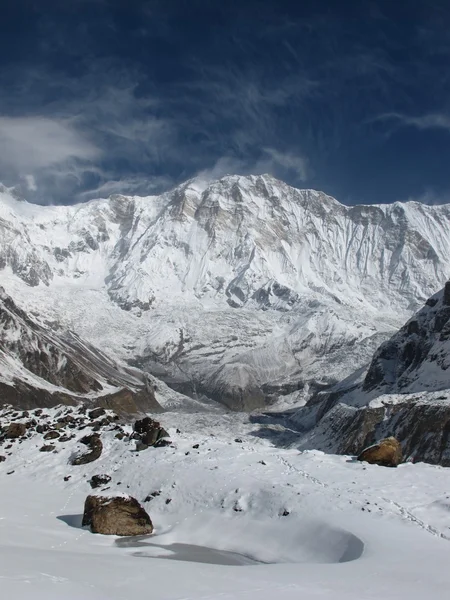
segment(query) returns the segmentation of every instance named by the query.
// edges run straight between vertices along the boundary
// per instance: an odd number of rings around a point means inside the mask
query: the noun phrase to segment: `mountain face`
[[[447,280],[450,257],[450,209],[447,205],[430,207],[416,203],[346,207],[325,194],[311,190],[297,190],[268,176],[249,177],[229,176],[207,185],[195,179],[161,196],[144,198],[117,196],[73,206],[36,206],[15,200],[6,192],[0,193],[0,262],[2,284],[20,309],[72,331],[123,365],[127,364],[161,378],[174,389],[193,397],[214,399],[233,409],[247,410],[266,405],[283,393],[296,401],[313,389],[335,383],[368,361],[380,343]]]
[[[151,389],[139,373],[121,369],[103,354],[72,332],[62,332],[52,323],[43,324],[32,318],[16,306],[13,300],[0,287],[0,389],[3,401],[24,408],[32,408],[36,406],[53,406],[60,403],[73,404],[81,399],[86,399],[108,406],[115,406],[122,412],[134,412],[140,409],[158,410],[158,404]]]
[[[447,282],[443,290],[428,299],[424,307],[419,311],[395,334],[377,349],[366,372],[360,370],[329,391],[319,394],[294,416],[294,421],[309,430],[303,437],[301,445],[305,447],[319,447],[325,450],[347,454],[357,454],[366,446],[383,437],[394,435],[402,442],[404,454],[412,460],[421,460],[450,467],[450,282]]]

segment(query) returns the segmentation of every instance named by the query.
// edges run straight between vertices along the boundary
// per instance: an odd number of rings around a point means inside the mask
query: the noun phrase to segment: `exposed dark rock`
[[[0,455],[0,463],[6,461],[6,457],[2,455]]]
[[[81,439],[80,442],[88,446],[90,450],[89,452],[73,458],[71,462],[72,465],[82,465],[87,464],[96,460],[102,455],[103,445],[100,438],[97,434],[92,434]]]
[[[41,452],[51,452],[56,449],[54,445],[44,445],[38,450]]]
[[[82,525],[89,526],[92,532],[107,535],[129,536],[146,535],[153,533],[153,526],[150,517],[137,500],[131,497],[123,497],[91,496],[86,497]]]
[[[97,475],[94,475],[89,482],[92,489],[93,488],[94,489],[102,486],[105,485],[111,481],[111,477],[109,475],[105,474],[101,474]]]
[[[104,415],[105,415],[106,412],[104,408],[100,407],[98,408],[97,408],[88,412],[88,416],[91,420],[95,420]]]
[[[57,421],[59,423],[63,423],[68,424],[74,421],[75,419],[76,418],[72,415],[70,414],[66,415],[66,416],[58,418]]]
[[[161,426],[159,422],[155,421],[149,417],[144,418],[136,421],[133,426],[134,432],[133,436],[137,441],[137,445],[136,449],[139,451],[151,446],[163,445],[163,438],[168,438],[168,433]]]

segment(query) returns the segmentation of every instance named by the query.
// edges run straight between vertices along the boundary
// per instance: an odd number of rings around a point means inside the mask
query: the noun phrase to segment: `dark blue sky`
[[[0,26],[0,180],[37,202],[69,203],[116,192],[145,194],[162,191],[197,174],[210,178],[230,173],[270,173],[294,185],[324,190],[346,203],[377,202],[417,199],[435,203],[450,200],[450,0],[317,0],[313,1],[255,0],[66,0],[2,0]]]

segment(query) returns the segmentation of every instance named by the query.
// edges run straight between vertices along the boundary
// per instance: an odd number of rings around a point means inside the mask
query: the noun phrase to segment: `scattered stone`
[[[237,443],[243,443],[243,440],[239,438],[236,438],[234,441]]]
[[[286,509],[284,509],[281,513],[280,511],[280,516],[283,516],[284,517],[289,515],[290,513],[291,512]]]
[[[38,450],[41,452],[51,452],[56,449],[54,445],[44,445]]]
[[[89,411],[88,416],[91,420],[95,420],[102,416],[106,414],[106,412],[104,408],[100,407],[93,410]]]
[[[100,474],[98,475],[94,475],[89,482],[89,483],[93,489],[100,487],[107,484],[111,481],[111,477],[109,475],[105,474]]]
[[[152,500],[157,497],[161,495],[161,491],[159,490],[160,491],[155,491],[148,495],[147,496],[144,501],[145,502],[151,501]]]
[[[121,440],[125,437],[125,433],[121,432],[120,432],[116,434],[115,437],[116,438],[120,440]]]
[[[172,501],[172,499],[171,498],[167,498],[165,501],[166,506],[167,505],[171,503]]]
[[[87,464],[96,460],[100,457],[103,449],[103,445],[100,438],[99,434],[93,434],[88,436],[83,437],[80,441],[83,444],[88,446],[90,450],[89,452],[76,457],[72,459],[71,464],[74,465],[82,465]]]
[[[61,429],[65,428],[66,424],[65,422],[56,422],[53,426],[53,428],[57,430],[61,430]]]
[[[199,444],[196,444],[191,447],[194,449],[198,449],[199,448]]]
[[[60,438],[60,433],[57,431],[53,430],[48,432],[44,435],[44,439],[47,440],[55,439]]]
[[[153,533],[153,526],[150,518],[145,510],[136,499],[129,496],[97,496],[91,495],[86,498],[82,523],[83,526],[89,526],[92,532],[107,535],[129,536],[146,535]]]
[[[34,411],[34,415],[37,417],[40,417],[42,414],[43,410],[41,409],[37,409]]]
[[[0,463],[6,461],[6,457],[2,455],[0,455]]]
[[[65,482],[69,481],[71,477],[70,474],[69,476],[65,476],[64,479]]]
[[[49,429],[49,425],[47,424],[38,424],[36,427],[36,432],[40,434],[44,433],[46,431]]]
[[[26,425],[23,423],[10,423],[6,431],[5,435],[7,439],[14,439],[19,438],[25,435],[26,431]]]
[[[397,467],[402,461],[402,450],[400,442],[395,437],[390,437],[380,441],[376,444],[365,449],[357,458],[357,460],[388,467]]]
[[[72,436],[64,435],[60,437],[59,437],[58,441],[62,443],[70,441],[72,438]]]
[[[71,415],[69,414],[59,418],[56,420],[60,423],[64,423],[66,424],[71,423],[76,419]]]
[[[258,464],[266,465],[267,463],[263,460],[262,460],[258,462],[260,463]]]
[[[13,470],[8,472],[7,471],[7,475],[10,475],[16,472]]]

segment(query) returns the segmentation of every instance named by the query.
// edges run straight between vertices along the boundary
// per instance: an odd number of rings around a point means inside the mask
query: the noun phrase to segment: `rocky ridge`
[[[344,454],[358,454],[365,447],[383,437],[394,436],[401,442],[406,459],[450,466],[450,281],[442,290],[428,299],[423,307],[393,336],[379,347],[367,369],[355,373],[330,390],[318,394],[289,418],[302,430],[300,448],[316,448]]]
[[[135,369],[121,367],[92,345],[86,342],[73,332],[61,330],[56,323],[43,322],[20,309],[9,295],[0,286],[0,389],[4,402],[11,403],[21,408],[48,407],[63,403],[74,404],[85,398],[123,412],[137,412],[142,409],[153,410],[160,410],[150,383],[144,375]]]

